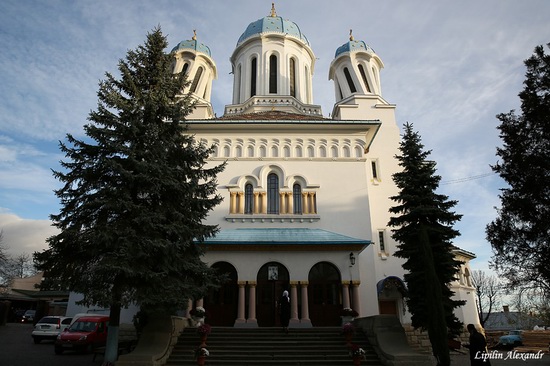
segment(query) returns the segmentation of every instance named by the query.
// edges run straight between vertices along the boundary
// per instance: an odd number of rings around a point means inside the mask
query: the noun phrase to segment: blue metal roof
[[[347,52],[353,52],[362,51],[366,52],[370,54],[375,54],[374,50],[363,41],[362,40],[356,41],[358,40],[351,40],[349,41],[338,48],[335,53],[335,58],[336,58],[341,54]]]
[[[267,244],[272,245],[276,244],[283,245],[287,244],[298,245],[323,245],[345,244],[362,245],[366,246],[370,244],[370,240],[359,239],[319,229],[297,228],[239,228],[219,231],[216,236],[205,240],[204,244],[210,245],[223,244],[236,244],[240,245],[247,244]]]
[[[206,54],[211,57],[211,52],[209,47],[204,44],[199,42],[196,40],[184,40],[172,49],[172,52],[176,52],[179,50],[185,49],[189,49]]]
[[[299,39],[309,46],[309,42],[305,35],[301,31],[297,24],[289,20],[284,19],[279,16],[267,16],[249,24],[245,31],[240,37],[237,43],[237,47],[246,40],[256,35],[266,33],[277,33],[289,35]]]

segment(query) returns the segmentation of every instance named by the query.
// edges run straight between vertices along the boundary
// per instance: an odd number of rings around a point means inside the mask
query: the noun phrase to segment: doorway
[[[309,274],[309,279],[308,294],[310,317],[313,326],[337,326],[341,324],[340,312],[342,309],[342,295],[341,277],[337,268],[333,265],[327,262],[321,262],[313,266]]]
[[[280,320],[278,314],[278,302],[284,290],[289,290],[289,273],[285,266],[276,262],[269,262],[260,268],[257,277],[256,300],[256,313],[258,326],[263,327],[269,327],[280,326]]]
[[[217,262],[211,266],[216,269],[218,273],[227,275],[226,280],[218,289],[211,290],[204,299],[204,306],[207,311],[207,317],[206,322],[211,325],[216,326],[233,326],[236,318],[237,318],[238,304],[238,293],[237,272],[234,266],[226,262]]]

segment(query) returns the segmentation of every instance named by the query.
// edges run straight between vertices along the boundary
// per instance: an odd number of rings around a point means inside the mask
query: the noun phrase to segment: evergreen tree
[[[211,150],[186,133],[184,118],[192,107],[191,96],[181,94],[186,82],[185,75],[172,73],[173,56],[164,52],[168,44],[159,27],[147,35],[146,42],[135,50],[128,51],[126,58],[118,62],[119,80],[109,73],[99,86],[97,110],[91,112],[85,127],[86,141],[67,135],[68,143],[59,143],[68,160],[60,162],[64,170],[53,173],[64,185],[56,193],[62,204],[61,212],[50,216],[60,233],[48,239],[49,249],[34,255],[39,267],[63,287],[84,295],[82,304],[103,306],[111,308],[109,336],[106,361],[116,361],[116,344],[121,307],[134,303],[158,312],[186,308],[189,299],[202,297],[215,282],[217,275],[200,260],[202,253],[198,243],[216,233],[218,227],[202,224],[207,215],[222,199],[217,193],[216,176],[225,166],[207,167],[206,160]]]
[[[419,134],[413,131],[413,126],[408,123],[404,126],[404,133],[400,146],[400,155],[396,157],[402,170],[393,175],[393,179],[400,191],[398,195],[390,198],[398,204],[390,209],[390,213],[398,215],[390,219],[389,225],[395,228],[391,236],[399,243],[399,248],[394,255],[406,259],[403,268],[408,272],[403,276],[408,288],[407,306],[412,315],[412,326],[427,331],[432,347],[433,353],[439,364],[446,366],[451,363],[447,341],[449,333],[459,333],[463,326],[454,314],[454,309],[465,302],[452,300],[453,292],[449,286],[455,279],[461,263],[454,258],[452,240],[460,234],[451,227],[462,216],[450,211],[458,202],[448,200],[447,196],[435,193],[441,178],[435,174],[435,162],[427,160],[431,151],[424,151]]]
[[[497,149],[497,155],[501,160],[491,168],[502,177],[508,185],[500,193],[501,206],[498,210],[498,217],[486,227],[487,240],[492,244],[494,252],[493,260],[496,268],[507,280],[511,288],[531,288],[537,291],[541,290],[546,298],[550,298],[550,162],[549,155],[550,149],[550,56],[545,53],[542,45],[535,48],[533,55],[525,61],[527,71],[523,89],[520,93],[522,115],[517,115],[512,111],[497,116],[501,123],[498,128],[504,145]]]

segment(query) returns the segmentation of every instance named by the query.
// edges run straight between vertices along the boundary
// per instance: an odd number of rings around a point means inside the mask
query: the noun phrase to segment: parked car
[[[522,345],[522,331],[520,330],[511,330],[508,335],[502,336],[499,339],[499,345],[500,345],[507,348],[511,348]]]
[[[74,321],[71,325],[58,335],[55,344],[55,354],[62,354],[65,350],[90,351],[98,347],[106,345],[109,316],[99,315],[95,315],[93,316],[83,316]]]
[[[31,323],[34,321],[35,313],[36,315],[36,310],[26,310],[24,314],[21,319],[21,322],[24,323]]]
[[[47,339],[55,340],[59,334],[67,328],[68,328],[72,320],[72,317],[56,316],[45,316],[37,322],[31,334],[35,344],[39,344],[42,340]]]

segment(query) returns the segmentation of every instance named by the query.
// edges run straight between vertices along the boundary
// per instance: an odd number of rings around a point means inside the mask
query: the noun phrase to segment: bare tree
[[[11,274],[12,278],[23,278],[34,275],[37,272],[34,265],[33,260],[31,255],[27,253],[23,253],[16,256],[11,259]]]
[[[483,327],[494,309],[500,307],[502,288],[500,282],[496,277],[487,274],[481,270],[474,270],[472,273],[472,280],[476,290],[477,300],[477,307],[480,324]]]

